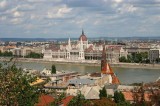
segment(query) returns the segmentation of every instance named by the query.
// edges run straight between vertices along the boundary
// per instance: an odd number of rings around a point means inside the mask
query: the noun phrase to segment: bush
[[[104,97],[105,98],[107,98],[107,93],[105,87],[103,87],[102,90],[98,91],[101,93],[99,95],[100,99]]]
[[[37,77],[36,76],[32,76],[25,73],[23,71],[21,68],[19,70],[14,64],[10,66],[6,62],[5,65],[0,64],[0,105],[7,106],[33,106],[37,101],[38,103],[38,98],[40,94],[40,92],[39,88],[35,86],[32,86],[29,84],[35,81]],[[5,67],[7,68],[4,68]]]
[[[56,74],[56,69],[55,65],[52,65],[51,72],[52,74]]]

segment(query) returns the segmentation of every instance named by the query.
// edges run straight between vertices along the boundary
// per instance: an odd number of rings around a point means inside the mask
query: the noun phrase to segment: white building
[[[44,59],[50,59],[50,60],[54,59],[58,59],[71,60],[85,60],[85,50],[86,50],[93,44],[88,44],[88,40],[86,36],[86,34],[85,36],[83,31],[82,29],[82,34],[79,38],[79,42],[78,40],[77,43],[73,44],[72,45],[69,37],[68,42],[68,44],[64,45],[60,45],[59,48],[55,47],[53,47],[52,51],[50,48],[49,50],[45,49],[44,52]]]
[[[68,40],[67,44],[53,45],[54,44],[46,46],[44,50],[42,50],[44,54],[44,56],[43,58],[47,60],[66,61],[72,61],[77,62],[75,61],[96,60],[91,62],[97,62],[97,60],[101,60],[103,47],[101,43],[97,44],[94,44],[88,43],[88,40],[82,29],[82,34],[80,36],[78,41],[76,42],[71,42],[70,37]],[[107,61],[110,62],[119,62],[119,57],[123,56],[127,57],[128,52],[126,50],[125,51],[121,45],[106,45]]]

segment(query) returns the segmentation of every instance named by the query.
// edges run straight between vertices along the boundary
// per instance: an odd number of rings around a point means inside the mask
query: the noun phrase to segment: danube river
[[[126,68],[113,68],[114,71],[118,77],[120,79],[121,83],[126,84],[138,82],[150,82],[155,81],[159,76],[160,78],[160,69],[142,69]],[[73,64],[69,63],[71,64],[55,64],[57,69],[58,70],[69,71],[73,71],[78,72],[82,74],[94,72],[100,72],[100,66],[96,66],[80,65]],[[48,63],[32,62],[18,62],[17,65],[18,66],[25,68],[34,69],[41,71],[46,67],[46,68],[51,69],[51,67],[52,63]]]

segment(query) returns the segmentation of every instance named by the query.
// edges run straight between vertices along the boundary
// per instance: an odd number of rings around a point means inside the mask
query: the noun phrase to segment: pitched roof
[[[139,102],[140,101],[142,97],[142,94],[140,93],[134,93],[129,91],[125,91],[123,92],[122,92],[125,98],[125,100],[130,101],[134,101],[136,94],[138,97]],[[150,97],[152,94],[148,92],[145,92],[144,95],[144,100],[147,101],[151,101],[151,98]]]
[[[100,86],[83,86],[81,90],[80,90],[83,95],[84,95],[86,99],[99,99],[99,90],[101,89]]]
[[[83,78],[85,79],[70,79],[68,82],[68,84],[73,84],[77,86],[80,84],[81,85],[87,85],[87,84],[91,85],[95,83],[95,80],[93,79],[89,79],[85,78],[87,79]]]
[[[73,99],[74,96],[69,96],[67,97],[62,100],[63,106],[67,106],[69,102]]]
[[[42,95],[39,97],[39,101],[37,105],[36,103],[36,106],[46,106],[55,100],[52,96],[48,95]]]
[[[51,103],[55,101],[55,100],[52,96],[48,95],[41,95],[39,99],[38,105],[37,103],[36,106],[47,106]],[[62,100],[62,106],[67,106],[70,101],[71,101],[74,96],[68,96]]]

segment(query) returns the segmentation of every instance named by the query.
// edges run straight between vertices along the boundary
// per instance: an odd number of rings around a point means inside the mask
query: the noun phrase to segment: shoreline
[[[100,63],[100,61],[94,61],[96,60],[90,61],[68,61],[64,60],[66,61],[62,60],[47,60],[41,59],[25,58],[14,58],[13,61],[22,62],[32,62],[43,63],[47,63],[62,64],[70,64],[79,65],[94,66],[98,66],[102,65]],[[147,69],[160,69],[160,64],[145,64],[139,63],[141,64],[137,63],[110,63],[111,67],[122,68],[132,68]],[[6,58],[2,57],[1,56],[0,61],[8,61],[11,59],[8,57]]]

